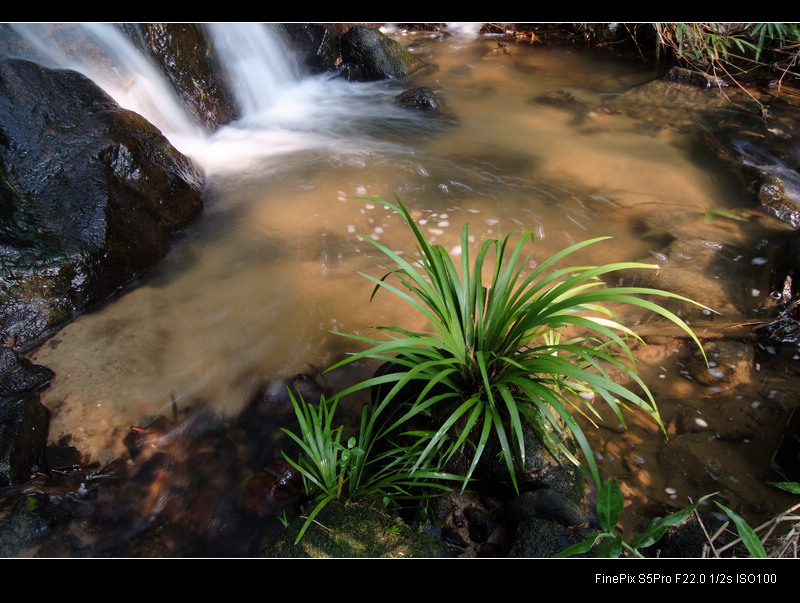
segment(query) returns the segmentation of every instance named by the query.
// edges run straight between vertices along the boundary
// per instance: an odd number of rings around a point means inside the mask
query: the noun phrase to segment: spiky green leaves
[[[517,480],[512,458],[525,466],[524,421],[530,422],[544,439],[576,462],[567,441],[571,435],[581,448],[588,471],[599,485],[600,478],[587,440],[572,412],[598,418],[595,400],[605,401],[622,421],[622,409],[633,405],[645,411],[663,428],[656,405],[648,388],[635,373],[630,342],[639,340],[635,332],[621,321],[611,309],[627,305],[650,310],[684,329],[700,345],[692,331],[679,317],[651,300],[654,296],[696,303],[673,293],[645,287],[608,287],[602,277],[624,270],[658,268],[654,265],[625,261],[599,266],[556,267],[564,258],[609,237],[598,238],[572,245],[531,269],[533,233],[521,233],[513,244],[514,234],[482,243],[471,264],[468,225],[463,225],[460,267],[442,246],[429,243],[400,200],[395,204],[371,199],[397,212],[414,232],[419,259],[412,261],[371,238],[361,237],[387,257],[383,277],[363,275],[375,284],[373,295],[383,289],[419,311],[428,321],[427,331],[413,332],[394,326],[380,328],[386,339],[346,335],[369,346],[336,366],[366,357],[394,364],[394,371],[349,387],[342,395],[380,384],[384,393],[371,412],[371,425],[380,429],[379,438],[403,428],[407,421],[420,414],[446,408],[437,427],[420,435],[423,445],[413,470],[441,470],[456,452],[473,454],[464,485],[473,473],[491,436],[497,437],[512,480]],[[610,375],[611,368],[628,373],[637,391],[617,383]],[[423,384],[414,400],[404,401],[399,394],[418,382]],[[400,405],[402,410],[386,423],[377,419]],[[491,274],[490,282],[484,282],[484,273]]]

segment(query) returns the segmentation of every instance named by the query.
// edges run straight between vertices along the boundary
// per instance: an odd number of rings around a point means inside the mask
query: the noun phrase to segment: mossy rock
[[[299,543],[295,544],[296,537],[306,520],[301,516],[294,520],[260,553],[259,557],[272,558],[439,558],[453,556],[446,544],[409,526],[398,517],[382,512],[368,504],[355,504],[345,505],[337,500],[328,504],[320,513],[306,531]]]

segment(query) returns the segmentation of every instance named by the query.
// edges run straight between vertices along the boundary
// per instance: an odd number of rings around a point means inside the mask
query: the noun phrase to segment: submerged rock
[[[396,103],[403,108],[428,110],[435,111],[439,110],[442,106],[440,99],[428,87],[422,87],[405,91],[396,97]]]

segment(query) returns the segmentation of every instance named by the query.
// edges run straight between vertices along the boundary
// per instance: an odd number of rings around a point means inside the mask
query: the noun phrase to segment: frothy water
[[[118,27],[110,24],[96,23],[59,25],[39,23],[10,24],[35,50],[37,60],[47,66],[70,69],[81,72],[100,86],[122,106],[138,112],[166,134],[178,137],[202,137],[202,130],[189,116],[177,100],[172,90],[155,65],[137,50]]]

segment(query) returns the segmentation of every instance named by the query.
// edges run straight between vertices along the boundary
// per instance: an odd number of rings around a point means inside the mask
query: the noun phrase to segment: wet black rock
[[[127,23],[119,25],[134,43],[154,60],[172,86],[185,108],[195,117],[196,121],[212,131],[240,117],[239,111],[229,85],[221,76],[222,71],[216,61],[216,55],[202,25],[194,23]]]
[[[16,556],[24,556],[28,549],[35,547],[48,539],[55,528],[64,524],[70,520],[70,516],[63,507],[57,504],[52,504],[43,496],[38,495],[16,500],[9,512],[0,521],[0,557],[5,558]]]
[[[664,76],[664,80],[688,84],[704,88],[717,87],[727,87],[728,83],[720,78],[715,77],[705,73],[696,70],[678,67],[677,66],[670,69],[668,73]]]
[[[588,525],[588,520],[580,505],[573,500],[549,488],[525,492],[507,502],[507,512],[510,519],[515,522],[520,522],[527,519],[538,518],[554,520],[569,528]]]
[[[786,480],[794,482],[800,482],[800,412],[796,407],[791,413],[784,433],[780,444],[772,459],[771,464],[772,468]]]
[[[405,91],[396,97],[396,102],[401,108],[428,110],[433,111],[438,111],[442,106],[442,102],[430,88],[426,87],[421,87]]]
[[[35,394],[22,394],[22,395],[0,398],[0,458],[0,486],[23,483],[27,481],[35,468],[43,464],[49,429],[50,413]]]
[[[32,346],[92,306],[105,301],[127,283],[140,276],[165,255],[177,233],[201,211],[202,176],[190,160],[178,152],[157,129],[139,115],[123,108],[86,77],[74,71],[49,69],[27,60],[0,58],[0,332],[6,338],[15,337],[20,349]]]
[[[584,540],[581,535],[572,531],[559,522],[554,520],[539,518],[533,518],[521,522],[517,527],[514,543],[507,556],[511,558],[529,557],[542,558],[550,558],[561,552],[567,548]],[[575,555],[581,557],[591,556],[591,554]]]
[[[12,396],[18,394],[35,392],[47,386],[54,376],[54,371],[44,366],[35,364],[24,358],[19,360],[15,368],[1,375],[0,376],[0,397]]]
[[[340,59],[341,37],[346,28],[345,24],[299,23],[280,23],[280,28],[288,43],[287,53],[295,59],[296,63],[311,73],[316,74],[334,71]]]
[[[364,26],[356,25],[350,29],[342,36],[341,43],[342,70],[350,81],[370,81],[399,78],[407,76],[423,67],[425,63],[396,41],[390,38],[377,29]]]

